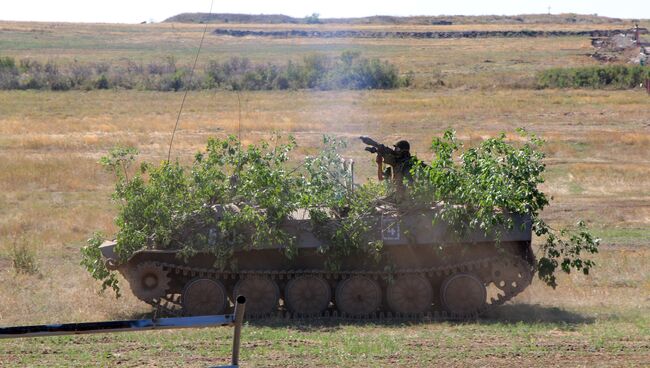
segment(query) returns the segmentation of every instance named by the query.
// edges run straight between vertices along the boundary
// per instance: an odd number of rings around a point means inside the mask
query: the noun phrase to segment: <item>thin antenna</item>
[[[181,105],[179,110],[170,141],[167,159],[167,162],[169,162],[174,139],[175,133],[179,124],[180,119],[181,115],[187,95],[189,91],[189,85],[185,90]],[[208,25],[208,21],[210,16],[212,12],[213,4],[214,0],[211,0],[210,10],[208,15],[208,19],[205,25],[199,47],[192,67],[188,84],[191,85],[193,78],[194,70],[195,70],[198,59],[202,46],[207,29]]]
[[[238,102],[238,139],[241,145],[241,127],[242,119],[241,112],[242,114],[241,104],[241,100],[240,93],[238,90],[236,91]]]
[[[241,111],[242,111],[241,106],[241,101],[240,92],[236,89],[236,93],[238,101],[238,161],[236,175],[234,175],[238,178],[241,171],[242,164],[241,160],[242,156],[241,157],[242,153],[243,146],[242,148],[241,131],[242,120]]]

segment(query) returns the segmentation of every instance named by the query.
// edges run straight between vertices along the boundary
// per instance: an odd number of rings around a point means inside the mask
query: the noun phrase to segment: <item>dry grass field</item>
[[[316,51],[334,55],[349,49],[361,51],[364,56],[383,58],[416,73],[416,87],[389,91],[279,91],[241,93],[241,129],[244,142],[253,142],[277,132],[295,135],[299,146],[295,159],[315,151],[324,133],[348,140],[347,155],[357,161],[357,181],[373,176],[373,160],[356,138],[363,134],[388,142],[403,138],[410,140],[419,158],[428,158],[430,139],[449,127],[455,129],[465,144],[472,144],[503,131],[516,140],[515,129],[521,126],[545,138],[548,170],[544,188],[554,199],[543,217],[556,226],[583,218],[603,241],[592,276],[564,275],[555,291],[537,281],[512,303],[475,322],[386,323],[273,321],[252,323],[244,329],[242,361],[245,366],[303,367],[308,366],[647,366],[650,361],[650,107],[650,96],[641,91],[520,89],[538,71],[553,66],[594,65],[587,55],[591,50],[589,39],[578,38],[425,40],[329,39],[242,39],[208,36],[200,61],[244,56],[260,62],[286,62]],[[171,132],[182,98],[182,93],[110,90],[84,92],[0,91],[0,326],[129,318],[150,314],[150,307],[129,295],[128,286],[120,300],[99,292],[99,286],[79,265],[79,249],[94,230],[114,233],[115,208],[109,197],[114,183],[96,161],[117,144],[137,146],[143,160],[159,162],[166,157]],[[174,55],[182,65],[191,62],[204,26],[173,24],[139,25],[89,25],[0,22],[0,56],[60,61],[115,62],[128,58],[144,62]],[[0,341],[0,366],[205,366],[227,362],[230,330],[207,330]],[[174,144],[173,157],[187,163],[210,137],[236,134],[240,126],[237,95],[226,90],[189,93]],[[34,274],[16,273],[12,263],[23,254],[35,256]],[[509,29],[514,26],[474,25],[470,29]],[[543,25],[544,29],[577,29],[585,26]],[[440,78],[447,86],[432,88],[427,82]]]
[[[413,71],[417,87],[425,88],[442,79],[447,87],[488,88],[499,86],[515,87],[529,85],[535,72],[551,67],[576,66],[596,63],[584,55],[592,51],[589,38],[564,37],[558,38],[507,38],[421,40],[415,39],[362,39],[260,38],[249,37],[237,38],[212,36],[206,38],[199,58],[199,69],[209,60],[223,61],[235,56],[248,58],[255,63],[285,63],[289,60],[297,61],[310,54],[319,53],[336,56],[347,50],[360,51],[364,57],[386,59],[397,65],[403,73]],[[200,25],[168,23],[141,25],[123,25],[109,24],[95,25],[0,22],[0,49],[3,55],[10,55],[18,59],[27,57],[39,60],[122,63],[128,60],[145,63],[173,56],[180,65],[189,65],[193,61],[204,27]],[[454,26],[454,30],[494,30],[495,25]],[[253,29],[257,26],[230,24],[228,28]],[[428,31],[410,26],[401,26],[401,30]],[[606,29],[617,27],[609,25],[598,25],[590,28]],[[283,25],[268,25],[264,29],[282,29]],[[544,25],[550,29],[566,29],[559,25]],[[583,26],[568,26],[568,30],[583,29]],[[514,27],[506,24],[505,29]],[[358,29],[349,25],[348,29]],[[438,26],[430,26],[432,31]]]

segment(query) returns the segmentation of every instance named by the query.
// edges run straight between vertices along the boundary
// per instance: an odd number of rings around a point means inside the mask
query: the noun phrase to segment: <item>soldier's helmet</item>
[[[408,141],[404,140],[399,140],[394,146],[395,148],[399,148],[402,151],[410,151],[410,145]]]

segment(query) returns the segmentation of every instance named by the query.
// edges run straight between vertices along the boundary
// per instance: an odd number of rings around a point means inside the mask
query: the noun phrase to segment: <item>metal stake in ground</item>
[[[235,306],[234,315],[234,332],[233,341],[232,358],[232,362],[231,362],[233,366],[238,366],[239,353],[241,332],[243,321],[245,309],[245,304],[246,300],[245,296],[241,295],[237,297]]]

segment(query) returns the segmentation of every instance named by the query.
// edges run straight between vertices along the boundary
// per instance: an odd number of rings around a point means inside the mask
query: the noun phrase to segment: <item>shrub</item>
[[[83,64],[77,62],[67,65],[60,65],[50,62],[43,64],[30,59],[20,60],[20,66],[16,68],[14,59],[4,58],[1,62],[4,67],[0,67],[0,88],[9,89],[49,89],[53,90],[118,88],[169,91],[177,91],[184,89],[216,88],[242,90],[303,89],[307,88],[324,90],[339,89],[392,89],[411,85],[413,77],[412,73],[401,77],[397,67],[385,61],[362,58],[358,52],[346,51],[335,59],[322,54],[307,55],[299,62],[288,61],[285,65],[273,64],[255,64],[246,58],[235,57],[223,62],[209,61],[201,74],[189,82],[186,77],[189,73],[188,67],[177,67],[176,60],[172,57],[149,63],[146,68],[129,60],[122,66],[116,66],[105,63]]]
[[[105,74],[109,72],[111,68],[111,65],[105,62],[100,62],[102,63],[98,63],[94,64],[94,66],[96,74]]]
[[[326,73],[332,69],[329,58],[322,54],[311,54],[304,57],[302,66],[300,68],[300,72],[298,76],[303,88],[308,88],[325,87],[321,82],[325,79]]]
[[[42,66],[38,61],[26,58],[20,60],[20,69],[21,73],[30,72],[40,73],[42,70]]]
[[[16,68],[15,61],[12,57],[0,57],[0,69],[14,69]]]
[[[539,74],[537,78],[537,84],[538,88],[595,88],[631,89],[637,87],[648,78],[650,78],[650,67],[645,67],[637,65],[608,65],[606,66],[583,67],[577,68],[555,68],[544,71]]]
[[[67,91],[71,89],[73,84],[69,77],[60,75],[54,75],[48,77],[48,85],[52,91]]]
[[[178,91],[182,89],[184,85],[184,71],[179,70],[171,74],[167,74],[162,77],[160,85],[160,90],[165,91]]]
[[[19,78],[18,70],[15,64],[15,60],[10,57],[0,57],[0,89],[11,90],[19,87],[18,77]]]
[[[321,22],[319,16],[320,18],[320,14],[318,13],[313,13],[310,15],[305,17],[305,23],[310,24],[320,24]]]
[[[77,87],[84,86],[87,82],[93,76],[93,72],[92,68],[88,65],[84,65],[77,62],[74,62],[70,68],[70,77],[73,87]]]
[[[46,87],[46,83],[39,74],[34,75],[26,74],[21,74],[19,81],[19,89],[41,89]]]
[[[10,57],[0,57],[0,89],[4,89],[8,90],[18,88],[19,85],[18,80],[18,70],[15,63],[14,59]]]
[[[30,274],[33,275],[39,273],[39,268],[36,259],[36,251],[23,239],[14,239],[11,251],[12,264],[16,273]]]
[[[590,254],[597,253],[600,240],[593,237],[582,222],[578,222],[575,228],[554,230],[540,218],[541,211],[549,204],[549,198],[537,187],[544,182],[543,175],[545,170],[544,155],[541,149],[544,141],[521,130],[520,131],[526,142],[518,146],[506,142],[504,133],[498,137],[486,139],[477,147],[462,151],[462,145],[457,141],[453,131],[448,131],[440,138],[435,138],[432,145],[436,157],[429,166],[413,166],[416,179],[408,191],[414,204],[429,206],[437,204],[442,206],[435,219],[450,223],[465,225],[456,228],[460,235],[470,229],[480,229],[486,233],[491,233],[501,225],[512,229],[513,223],[503,213],[528,214],[532,219],[532,231],[544,240],[537,262],[538,277],[551,286],[556,287],[556,272],[558,268],[567,273],[574,269],[588,274],[594,263],[586,257]]]
[[[107,77],[105,76],[107,75],[102,74],[95,82],[95,88],[98,89],[108,89],[109,87],[109,82]]]
[[[117,297],[120,297],[120,290],[116,274],[108,270],[102,258],[100,249],[99,248],[104,240],[104,235],[100,232],[95,232],[92,237],[87,240],[87,245],[81,248],[82,258],[81,265],[85,267],[90,272],[92,277],[98,280],[102,280],[102,291],[110,287],[115,291]]]

